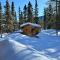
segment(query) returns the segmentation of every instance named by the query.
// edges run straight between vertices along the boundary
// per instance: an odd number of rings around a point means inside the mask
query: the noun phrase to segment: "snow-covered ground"
[[[19,33],[20,32],[14,32],[7,35],[8,34],[4,34],[2,35],[6,36],[1,39],[0,37],[0,60],[60,60],[60,32],[58,32],[58,36],[56,36],[55,32],[57,31],[50,29],[52,30],[42,30],[38,35],[34,37],[30,37]]]

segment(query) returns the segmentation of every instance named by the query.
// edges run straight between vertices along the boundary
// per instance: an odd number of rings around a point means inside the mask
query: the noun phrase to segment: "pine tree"
[[[20,25],[24,23],[23,18],[23,13],[20,9],[20,6],[19,9],[19,28],[20,30]]]
[[[60,0],[50,0],[52,3],[52,1],[55,2],[56,6],[55,7],[55,12],[56,10],[55,15],[55,23],[56,35],[58,35],[58,31],[60,28]]]
[[[8,18],[10,17],[10,6],[8,0],[6,0],[6,18]],[[10,19],[8,19],[8,20],[9,20]]]
[[[20,30],[21,18],[21,11],[19,6],[19,28]]]
[[[33,22],[33,17],[32,8],[32,4],[30,2],[29,0],[28,6],[27,10],[28,8],[27,12],[28,12],[27,16],[28,20],[27,21],[29,22]]]
[[[14,20],[15,17],[15,11],[14,6],[14,2],[12,2],[11,9],[11,13],[13,17]]]
[[[58,5],[57,8],[58,8],[57,11],[57,16],[56,25],[56,29],[59,30],[60,28],[60,0],[59,0],[57,4]]]
[[[37,0],[35,0],[35,23],[39,24],[38,23],[39,19],[38,14],[38,7]]]
[[[1,1],[0,3],[0,27],[1,39],[2,37],[2,10]]]
[[[23,24],[24,23],[23,18],[23,12],[21,12],[20,19],[20,24]]]
[[[15,9],[14,4],[14,2],[12,2],[11,7],[11,11],[13,23],[14,29],[15,32],[15,26],[16,22],[15,17],[16,19],[15,12],[16,14],[14,7]]]
[[[53,11],[52,10],[52,6],[53,5],[49,4],[48,11],[48,21],[49,19],[48,24],[48,28],[52,28],[52,17]]]
[[[23,11],[24,9],[23,14],[24,12],[24,22],[27,22],[27,8],[25,4]]]
[[[2,17],[2,10],[1,1],[0,4],[0,20]]]
[[[17,17],[16,12],[15,10],[14,17],[14,23],[13,21],[14,28],[14,32],[16,29],[17,21]]]
[[[53,26],[52,26],[54,21],[52,20],[54,20],[53,17],[53,11],[51,3],[49,3],[49,5],[46,9],[45,7],[45,12],[43,12],[47,15],[45,16],[46,18],[45,22],[46,28],[51,29],[49,28],[53,28]]]
[[[21,13],[20,6],[19,8],[19,24],[20,26],[20,21]]]
[[[6,7],[5,5],[6,13],[6,31],[8,32],[12,32],[13,30],[13,24],[12,17],[10,13],[10,6],[8,0],[6,0]]]
[[[46,29],[46,7],[44,10],[44,29]]]
[[[15,11],[15,19],[17,22],[17,15]]]
[[[6,30],[8,33],[8,23],[10,16],[9,18],[10,14],[10,6],[8,0],[6,0],[6,6],[5,7],[6,11],[5,9],[6,13],[5,12],[6,16]]]

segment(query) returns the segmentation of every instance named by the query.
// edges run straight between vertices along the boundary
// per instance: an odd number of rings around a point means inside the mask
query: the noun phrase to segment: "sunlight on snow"
[[[52,53],[56,52],[56,49],[50,48],[49,49],[45,49],[48,51]]]
[[[60,36],[60,32],[58,32],[59,37]]]

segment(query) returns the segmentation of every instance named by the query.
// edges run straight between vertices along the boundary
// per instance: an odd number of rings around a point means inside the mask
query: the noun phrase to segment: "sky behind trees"
[[[9,0],[10,5],[12,1],[15,3],[15,9],[18,14],[18,9],[19,5],[22,11],[25,4],[27,5],[29,1],[32,3],[34,9],[35,4],[35,0]],[[45,8],[46,2],[48,0],[37,0],[38,2],[38,6],[39,16],[43,16],[44,6]],[[7,0],[0,0],[0,1],[2,4],[2,6],[4,6],[6,1]]]

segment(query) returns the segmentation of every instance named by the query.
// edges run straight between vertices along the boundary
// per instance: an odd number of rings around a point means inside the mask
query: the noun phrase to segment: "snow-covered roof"
[[[31,25],[35,27],[42,27],[38,24],[27,22],[28,23],[21,24],[20,27],[23,27],[27,25]]]

